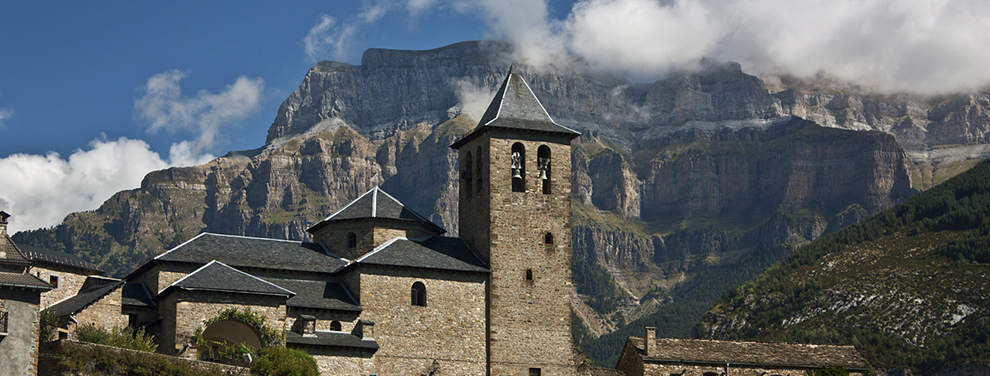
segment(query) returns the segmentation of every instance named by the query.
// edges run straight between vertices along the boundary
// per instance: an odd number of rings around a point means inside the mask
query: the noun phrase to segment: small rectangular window
[[[542,372],[540,368],[529,368],[529,376],[541,376],[542,374]]]
[[[58,288],[59,286],[58,281],[59,283],[59,279],[58,276],[54,275],[51,275],[49,279],[49,282],[53,287]]]

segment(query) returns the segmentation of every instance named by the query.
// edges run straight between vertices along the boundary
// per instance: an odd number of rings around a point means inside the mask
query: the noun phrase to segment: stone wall
[[[667,363],[653,363],[647,362],[643,367],[643,373],[639,374],[646,376],[668,376],[674,374],[685,376],[727,375],[740,376],[781,376],[786,375],[790,376],[809,375],[809,369],[799,368],[771,367],[755,365],[703,365],[671,362]],[[851,372],[849,376],[864,376],[863,374],[856,372]],[[626,374],[630,376],[635,375],[631,373]]]
[[[0,287],[0,309],[7,310],[8,320],[7,335],[0,337],[0,376],[38,375],[38,345],[40,328],[39,291],[14,288]]]
[[[574,290],[571,281],[571,225],[570,152],[569,139],[563,136],[520,134],[494,134],[488,144],[490,192],[490,241],[489,245],[491,276],[490,299],[490,350],[492,374],[509,375],[528,375],[530,368],[539,368],[542,375],[572,374],[576,372],[574,360],[576,356],[571,335],[569,294]],[[511,147],[518,142],[525,147],[525,192],[512,191]],[[550,193],[544,195],[537,165],[537,152],[542,145],[550,149]],[[547,233],[552,234],[553,245],[543,244]]]
[[[375,322],[374,337],[380,348],[375,354],[376,373],[383,375],[429,374],[433,371],[438,371],[442,374],[463,375],[486,375],[485,359],[485,275],[415,269],[390,269],[367,267],[361,268],[361,302],[363,310],[361,318]],[[422,282],[426,288],[426,307],[411,305],[411,288],[414,282]]]
[[[229,308],[242,310],[248,308],[253,312],[267,318],[267,325],[272,329],[283,332],[286,328],[286,309],[284,297],[261,296],[251,295],[177,290],[161,301],[161,310],[165,317],[163,321],[161,334],[163,347],[158,350],[167,354],[169,350],[183,357],[192,359],[196,358],[196,351],[191,339],[198,328],[206,329],[204,325],[205,321],[216,316],[223,311]]]
[[[178,265],[174,263],[161,263],[153,266],[139,275],[129,279],[130,282],[144,283],[150,293],[155,296],[170,285],[197,269],[200,265]]]
[[[335,350],[331,353],[318,348],[312,348],[300,347],[298,348],[312,355],[319,368],[321,375],[354,375],[367,376],[372,374],[376,374],[375,360],[372,356],[372,352],[368,350]]]
[[[52,276],[58,276],[58,287],[41,294],[41,309],[43,310],[58,302],[74,295],[80,290],[87,278],[87,275],[50,269],[42,267],[33,266],[28,269],[28,273],[36,276],[44,281],[49,282]]]
[[[122,327],[128,325],[128,316],[122,313],[122,286],[118,286],[114,290],[95,301],[72,316],[77,324],[75,327],[92,324],[105,329],[111,329],[117,327]]]

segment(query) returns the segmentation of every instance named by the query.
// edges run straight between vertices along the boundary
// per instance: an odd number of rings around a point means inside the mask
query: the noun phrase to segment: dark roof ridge
[[[250,274],[229,266],[217,260],[213,260],[169,285],[165,290],[173,287],[188,290],[207,290],[214,291],[214,289],[192,288],[179,286],[181,283],[203,271],[215,265],[221,268],[227,269],[234,272],[275,288],[284,291],[289,296],[293,296],[297,294],[275,284]],[[217,288],[216,291],[225,290]],[[163,294],[159,294],[159,297],[165,293],[163,289]]]

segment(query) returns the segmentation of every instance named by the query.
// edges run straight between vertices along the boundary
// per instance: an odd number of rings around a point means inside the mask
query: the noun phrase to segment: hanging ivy
[[[228,308],[211,318],[205,321],[203,326],[197,329],[193,336],[193,343],[200,348],[208,348],[216,344],[206,340],[202,336],[204,328],[221,321],[234,321],[239,322],[253,329],[260,336],[261,348],[284,347],[282,332],[269,328],[265,317],[258,313],[253,312],[250,308],[239,309],[235,308]],[[239,362],[243,354],[249,354],[257,355],[251,347],[243,344],[228,346],[221,344],[217,354],[200,354],[200,358],[213,357],[228,361]]]

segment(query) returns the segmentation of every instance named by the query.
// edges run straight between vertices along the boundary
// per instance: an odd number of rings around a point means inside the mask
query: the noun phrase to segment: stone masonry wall
[[[366,220],[342,221],[337,223],[331,223],[319,231],[314,237],[316,241],[321,243],[332,253],[346,259],[353,260],[371,251],[376,247],[396,237],[418,238],[434,234],[426,232],[419,223],[368,219]],[[357,240],[356,247],[352,249],[347,248],[347,233],[354,233]]]
[[[191,339],[198,328],[206,329],[204,325],[205,321],[216,316],[223,311],[229,308],[241,309],[250,308],[252,312],[267,318],[269,328],[283,332],[286,328],[286,309],[284,297],[259,296],[251,295],[185,291],[180,290],[170,294],[170,298],[174,296],[174,327],[167,331],[163,328],[162,335],[172,338],[172,348],[176,349],[177,355],[191,359],[196,357],[195,347]]]
[[[361,300],[363,311],[360,318],[375,321],[374,336],[380,347],[375,354],[376,372],[381,375],[418,375],[438,371],[442,374],[461,375],[485,375],[485,275],[425,270],[419,269],[389,270],[366,267],[361,270]],[[411,287],[416,281],[424,283],[426,290],[426,307],[411,305]]]
[[[643,365],[643,376],[668,376],[672,374],[687,376],[724,375],[729,374],[735,376],[781,376],[785,375],[792,376],[809,375],[808,370],[796,368],[781,368],[754,366],[742,366],[732,365],[726,366],[704,365],[676,363],[647,363]],[[853,371],[849,376],[864,376],[861,374]],[[634,374],[626,374],[631,376]]]
[[[311,348],[301,347],[299,348],[311,354],[318,365],[321,375],[343,375],[366,376],[376,373],[375,361],[370,351],[352,350],[334,350],[332,355],[323,351],[318,348]]]
[[[122,327],[128,325],[128,316],[123,314],[121,309],[122,287],[117,287],[112,291],[83,309],[73,316],[78,326],[75,327],[92,324],[105,329],[111,329],[117,327]]]
[[[571,224],[570,153],[569,138],[521,134],[494,135],[490,142],[490,254],[491,281],[489,297],[490,303],[490,346],[492,375],[528,375],[531,368],[540,368],[542,375],[575,374],[575,353],[571,333],[569,296],[573,289],[571,282]],[[525,147],[526,192],[512,192],[511,149],[517,142]],[[540,146],[548,146],[551,152],[551,194],[544,194],[537,166],[537,151]],[[546,233],[552,234],[553,245],[544,245]],[[532,273],[532,280],[527,279],[528,271]]]
[[[52,276],[58,276],[58,287],[41,294],[41,309],[43,310],[58,302],[74,295],[78,293],[83,284],[88,279],[86,275],[64,271],[60,271],[46,268],[33,266],[29,268],[29,274],[33,274],[44,281],[49,282]]]
[[[39,292],[30,290],[0,287],[0,307],[8,312],[8,321],[7,336],[0,338],[0,376],[38,375],[38,350],[40,326]]]

